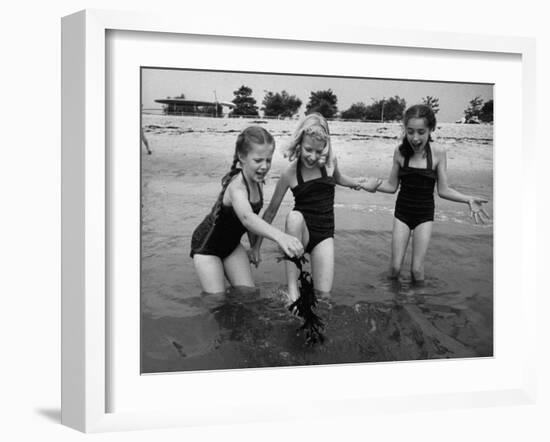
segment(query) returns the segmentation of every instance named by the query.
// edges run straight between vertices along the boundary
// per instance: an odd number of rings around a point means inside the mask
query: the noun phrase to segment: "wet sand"
[[[408,277],[410,250],[405,262],[402,280],[398,283],[390,283],[386,277],[390,254],[391,233],[395,195],[373,194],[338,187],[336,192],[335,281],[331,299],[321,304],[319,310],[327,327],[325,344],[311,348],[305,346],[303,336],[295,331],[301,322],[290,316],[284,307],[284,266],[275,261],[279,253],[275,244],[265,240],[262,250],[262,265],[253,271],[259,292],[251,294],[234,290],[216,299],[202,294],[189,254],[191,232],[210,209],[220,189],[220,180],[230,165],[238,132],[255,121],[183,117],[144,116],[144,129],[154,154],[142,154],[142,373],[227,368],[233,368],[493,356],[493,225],[477,226],[469,219],[467,206],[436,198],[436,218],[426,262],[426,285],[421,288],[412,286]],[[447,146],[449,183],[458,190],[493,199],[493,147],[491,126],[440,124],[434,142]],[[342,172],[350,176],[388,176],[392,155],[400,134],[400,125],[333,122],[331,126],[332,141]],[[279,147],[294,129],[296,121],[270,121],[261,124],[273,134]],[[269,202],[277,179],[287,162],[277,150],[265,189],[265,208]],[[282,229],[285,217],[292,206],[292,197],[289,191],[273,224]],[[490,202],[486,209],[492,213]]]

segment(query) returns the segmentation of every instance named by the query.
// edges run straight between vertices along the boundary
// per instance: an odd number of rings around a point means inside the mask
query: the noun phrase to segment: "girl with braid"
[[[258,216],[263,204],[263,195],[262,188],[264,180],[270,168],[275,145],[274,139],[269,132],[260,127],[253,126],[245,129],[237,138],[233,162],[229,171],[222,179],[222,189],[211,211],[194,231],[191,242],[191,254],[203,291],[209,293],[219,293],[225,291],[225,277],[233,287],[254,287],[248,254],[240,242],[242,236],[245,232],[274,240],[285,254],[291,257],[301,256],[304,248],[298,239],[275,228]]]

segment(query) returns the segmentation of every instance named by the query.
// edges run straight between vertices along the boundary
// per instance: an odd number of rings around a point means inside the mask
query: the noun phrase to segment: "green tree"
[[[427,96],[423,98],[422,99],[422,103],[425,105],[430,107],[434,113],[435,114],[437,114],[439,110],[439,98],[431,96]]]
[[[239,89],[233,92],[235,97],[232,101],[235,105],[235,107],[230,114],[230,116],[258,116],[258,108],[256,105],[256,100],[252,96],[252,89],[246,86],[242,85]]]
[[[284,90],[280,93],[267,92],[262,102],[262,110],[265,116],[276,117],[291,117],[297,113],[302,104],[302,101],[294,95],[290,95]]]
[[[486,122],[493,122],[493,100],[488,100],[490,101],[485,102],[482,107],[480,111],[479,117],[481,121]]]
[[[477,96],[470,101],[468,107],[464,110],[465,118],[466,123],[478,122],[483,104],[483,99],[479,96]]]
[[[341,113],[341,118],[345,119],[364,120],[368,118],[366,118],[368,111],[367,106],[363,102],[359,102],[353,104],[346,110]]]
[[[306,115],[314,112],[318,112],[326,118],[332,118],[336,115],[338,111],[337,104],[337,97],[331,89],[326,90],[311,92],[308,103],[306,106]]]

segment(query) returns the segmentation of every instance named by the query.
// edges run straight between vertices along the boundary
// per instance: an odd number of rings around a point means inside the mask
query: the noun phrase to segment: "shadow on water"
[[[142,373],[241,368],[386,361],[393,361],[492,356],[492,303],[475,293],[467,296],[457,291],[442,291],[445,285],[436,279],[428,279],[423,286],[416,286],[409,281],[389,281],[382,274],[378,282],[372,286],[372,291],[384,293],[382,297],[372,297],[378,301],[362,300],[351,305],[339,305],[334,300],[338,299],[338,292],[330,299],[320,300],[317,311],[326,325],[324,345],[306,346],[303,332],[298,331],[302,320],[291,315],[285,307],[285,294],[280,286],[264,286],[255,291],[232,289],[221,295],[202,295],[186,300],[203,313],[185,319],[168,317],[154,318],[146,316],[142,317]]]

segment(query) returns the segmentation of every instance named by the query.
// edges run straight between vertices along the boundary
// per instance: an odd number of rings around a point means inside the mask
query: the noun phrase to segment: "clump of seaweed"
[[[306,345],[314,345],[318,343],[322,344],[326,338],[322,332],[324,328],[324,324],[320,316],[315,313],[313,309],[317,306],[318,300],[314,288],[311,274],[303,269],[303,264],[308,262],[305,256],[297,257],[290,257],[286,255],[277,259],[278,262],[285,260],[292,262],[296,265],[300,273],[298,278],[300,295],[297,300],[292,303],[288,308],[292,312],[296,311],[297,316],[303,319],[303,325],[297,330],[304,330],[306,337]]]

